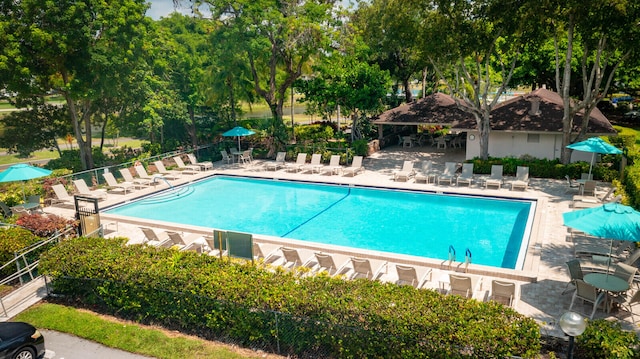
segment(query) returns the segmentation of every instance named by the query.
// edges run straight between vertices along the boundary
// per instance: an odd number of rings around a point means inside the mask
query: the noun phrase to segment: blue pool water
[[[531,201],[510,200],[367,188],[228,177],[217,177],[191,184],[190,191],[182,191],[179,196],[166,194],[161,197],[150,197],[108,210],[112,214],[259,234],[351,247],[447,260],[450,245],[456,249],[458,261],[463,260],[467,247],[473,255],[473,263],[514,269],[520,266],[524,255],[522,248],[526,248],[534,207]]]

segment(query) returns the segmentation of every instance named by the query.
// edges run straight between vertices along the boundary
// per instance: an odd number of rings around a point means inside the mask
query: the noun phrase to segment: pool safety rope
[[[284,237],[290,234],[295,231],[299,228],[308,223],[323,213],[327,211],[350,196],[351,192],[351,187],[350,185],[347,192],[344,196],[328,206],[324,209],[301,223],[286,233],[281,235],[280,236],[280,237]]]

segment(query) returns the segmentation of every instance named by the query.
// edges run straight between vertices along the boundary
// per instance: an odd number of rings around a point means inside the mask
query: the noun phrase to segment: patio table
[[[609,294],[614,295],[629,290],[630,286],[628,282],[621,278],[617,277],[612,274],[606,273],[590,273],[585,275],[584,276],[584,281],[589,284],[603,291],[607,292],[607,297],[605,300],[605,306],[608,313],[612,307],[607,303],[609,300]]]

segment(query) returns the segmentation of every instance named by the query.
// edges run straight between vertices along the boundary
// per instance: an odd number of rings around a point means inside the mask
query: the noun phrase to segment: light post
[[[568,335],[569,337],[568,359],[573,359],[574,337],[581,335],[585,331],[587,324],[585,318],[581,315],[573,311],[569,311],[564,313],[559,320],[559,324],[564,333]]]

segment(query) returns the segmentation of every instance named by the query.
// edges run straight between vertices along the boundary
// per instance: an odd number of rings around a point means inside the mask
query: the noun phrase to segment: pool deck
[[[503,270],[471,264],[466,269],[471,275],[482,277],[482,284],[474,294],[474,299],[487,300],[493,278],[506,278],[518,284],[519,288],[515,308],[519,312],[534,319],[540,323],[543,334],[564,336],[557,323],[561,315],[568,310],[573,292],[562,295],[569,278],[566,262],[573,259],[573,246],[562,221],[562,213],[573,210],[570,206],[573,193],[567,191],[568,187],[566,181],[531,178],[527,191],[511,191],[508,182],[514,178],[505,177],[505,186],[501,189],[485,189],[479,185],[480,176],[476,176],[473,184],[469,187],[441,186],[434,184],[415,183],[413,178],[406,182],[394,182],[393,172],[399,170],[405,160],[415,161],[415,169],[419,170],[419,161],[434,160],[435,170],[441,172],[446,161],[463,162],[465,153],[461,149],[436,150],[432,147],[402,148],[394,145],[364,159],[365,172],[354,176],[332,175],[306,172],[268,171],[263,170],[264,160],[257,160],[249,166],[215,163],[214,169],[193,175],[183,175],[172,184],[185,183],[216,174],[232,175],[381,187],[449,193],[532,199],[537,201],[536,213],[523,271]],[[275,249],[284,244],[298,249],[303,257],[311,256],[314,251],[320,250],[334,254],[338,260],[346,260],[350,255],[369,258],[374,268],[382,261],[414,265],[420,270],[433,269],[432,279],[426,287],[437,289],[443,284],[449,272],[465,272],[464,264],[456,262],[452,265],[441,261],[369,251],[351,250],[347,251],[341,247],[311,245],[300,241],[284,241],[278,238],[255,236],[255,240],[266,248]],[[123,236],[129,238],[131,243],[141,243],[144,237],[138,226],[154,227],[159,231],[167,229],[196,234],[211,233],[209,228],[169,225],[160,222],[148,221],[141,223],[128,219],[101,214],[103,224],[108,223],[105,236]],[[633,320],[638,320],[639,313],[633,318],[628,312],[613,312],[608,314],[599,309],[594,317],[621,321],[624,329],[639,331]],[[128,195],[109,194],[107,200],[99,202],[102,208],[156,192],[154,188],[136,190]],[[73,218],[73,208],[54,206],[45,208],[45,212]],[[577,303],[574,309],[582,313],[590,313],[591,306]],[[598,194],[605,193],[610,184],[598,182]],[[386,280],[393,280],[394,268],[389,265]],[[157,186],[157,190],[166,189],[166,184],[162,183]],[[442,235],[446,236],[444,229]]]

